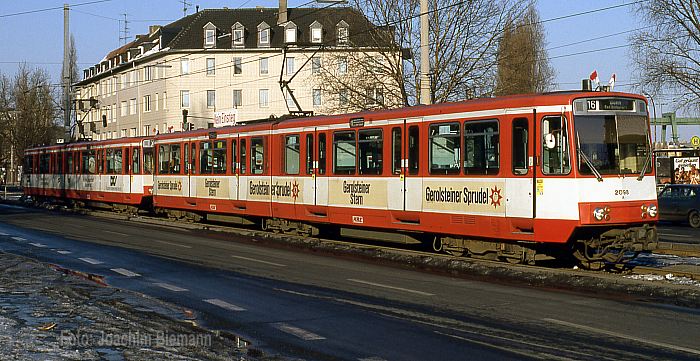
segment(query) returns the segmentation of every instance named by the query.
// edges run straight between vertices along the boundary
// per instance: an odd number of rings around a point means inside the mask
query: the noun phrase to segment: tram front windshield
[[[578,166],[581,174],[593,174],[597,171],[600,175],[623,174],[640,174],[644,169],[646,174],[651,171],[650,158],[650,147],[647,123],[647,119],[644,115],[615,114],[611,115],[581,115],[575,116],[575,126],[579,151],[579,159]]]

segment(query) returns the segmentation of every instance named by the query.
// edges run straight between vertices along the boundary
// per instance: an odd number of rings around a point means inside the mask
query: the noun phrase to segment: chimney
[[[282,25],[286,23],[288,21],[287,10],[288,12],[287,4],[287,0],[279,0],[279,12],[278,25]]]
[[[159,25],[153,25],[149,26],[149,35],[152,35],[159,30],[160,30],[161,26]]]

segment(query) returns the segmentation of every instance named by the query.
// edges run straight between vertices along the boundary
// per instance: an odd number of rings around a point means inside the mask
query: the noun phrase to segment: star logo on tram
[[[501,205],[502,196],[501,194],[501,190],[500,188],[499,190],[497,186],[494,186],[491,190],[490,188],[491,193],[490,197],[491,203],[494,207],[495,208]]]
[[[299,185],[296,180],[295,180],[292,187],[292,196],[295,202],[298,197],[299,193]]]

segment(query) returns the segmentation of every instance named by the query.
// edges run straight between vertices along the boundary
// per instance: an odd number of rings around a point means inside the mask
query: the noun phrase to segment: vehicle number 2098
[[[625,189],[619,189],[615,190],[615,195],[620,195],[625,196],[623,195],[628,195],[630,194],[629,190]]]

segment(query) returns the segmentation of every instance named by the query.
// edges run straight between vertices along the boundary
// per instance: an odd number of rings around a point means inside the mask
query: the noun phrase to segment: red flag
[[[590,75],[590,80],[595,82],[598,83],[599,83],[599,79],[598,77],[597,70],[594,70]]]

